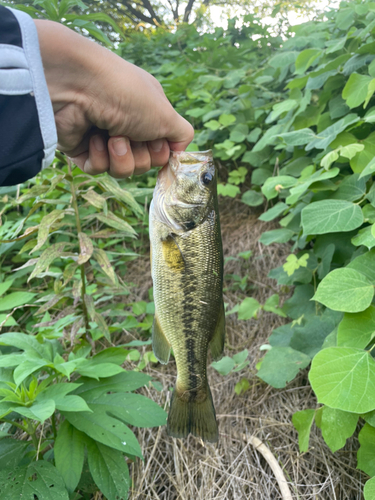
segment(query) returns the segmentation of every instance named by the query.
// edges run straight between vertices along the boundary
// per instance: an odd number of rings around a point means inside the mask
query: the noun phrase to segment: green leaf
[[[94,215],[86,217],[92,219],[97,219],[105,224],[118,230],[130,237],[135,237],[136,233],[134,229],[124,220],[118,217],[114,214],[112,212],[108,212],[107,216],[103,213],[97,213]]]
[[[308,356],[289,347],[272,347],[272,349],[268,351],[263,360],[260,368],[257,374],[262,380],[276,388],[281,388],[285,387],[287,383],[294,379],[300,370],[306,368],[309,364],[311,360]]]
[[[260,303],[255,299],[251,297],[246,297],[242,302],[239,307],[238,312],[238,319],[241,320],[247,320],[256,317],[257,312],[258,312],[261,307]]]
[[[371,175],[375,170],[375,158],[373,158],[366,166],[362,171],[359,176],[359,179],[368,175]]]
[[[283,269],[287,272],[288,276],[289,276],[293,275],[295,271],[299,269],[301,267],[307,267],[307,262],[309,258],[309,254],[307,253],[302,256],[303,257],[297,258],[298,257],[294,254],[290,254],[287,258],[285,264],[283,265]]]
[[[235,366],[235,362],[232,358],[228,356],[224,356],[221,360],[214,362],[211,363],[211,366],[222,375],[225,376],[229,374],[233,369]]]
[[[221,124],[216,120],[210,120],[204,124],[205,127],[210,129],[211,130],[215,131],[219,129],[221,126]]]
[[[13,406],[12,410],[32,420],[37,420],[42,423],[47,419],[54,413],[55,409],[55,404],[53,400],[46,400],[37,404],[33,403],[31,407],[17,406]]]
[[[287,146],[299,146],[307,144],[311,142],[312,140],[317,138],[317,136],[312,130],[308,128],[304,128],[296,131],[284,133],[277,135],[284,141]]]
[[[375,254],[375,250],[373,250],[361,255],[357,257],[348,264],[347,268],[355,269],[356,270],[367,277],[371,283],[375,285],[375,268],[374,264]]]
[[[225,127],[235,122],[236,121],[236,117],[232,114],[221,114],[219,118],[219,123]]]
[[[352,244],[356,246],[366,246],[370,251],[374,246],[375,248],[375,238],[372,234],[372,226],[369,226],[359,230],[358,234],[351,239]]]
[[[262,204],[264,200],[262,194],[258,192],[252,190],[248,190],[243,194],[241,198],[242,202],[252,207],[261,205]]]
[[[49,235],[51,228],[54,224],[62,219],[66,214],[64,210],[53,210],[52,212],[44,216],[40,224],[38,232],[38,240],[37,244],[30,253],[30,254],[41,248],[46,241]]]
[[[10,500],[14,500],[22,498],[22,500],[35,500],[35,498],[46,500],[69,500],[69,496],[65,486],[64,480],[56,468],[50,463],[44,460],[41,460],[36,462],[32,462],[27,466],[12,468],[5,468],[0,470],[0,490],[4,499]]]
[[[298,56],[295,62],[295,74],[300,75],[306,72],[306,71],[313,63],[322,53],[322,49],[316,49],[310,48],[312,49],[306,49],[301,52]]]
[[[127,500],[130,482],[128,467],[124,457],[121,452],[90,439],[86,439],[88,454],[88,462],[90,471],[95,483],[108,500]]]
[[[84,455],[85,447],[84,445],[85,435],[76,429],[66,420],[60,425],[54,447],[54,455],[56,467],[62,476],[70,494],[74,491],[80,480],[84,461]]]
[[[337,345],[340,346],[358,348],[364,349],[375,336],[375,306],[371,306],[362,312],[356,313],[345,313],[344,317],[340,324],[339,323],[337,338]]]
[[[117,279],[115,271],[111,264],[107,255],[105,251],[101,249],[97,248],[95,248],[93,254],[94,257],[100,266],[100,267],[105,274],[110,278],[114,285],[117,283]]]
[[[305,150],[309,151],[315,148],[324,150],[335,140],[338,135],[351,125],[359,121],[359,118],[356,114],[352,113],[347,115],[342,119],[337,121],[322,131],[306,146]]]
[[[320,283],[313,299],[336,311],[351,312],[361,312],[368,308],[371,304],[374,293],[374,287],[364,275],[354,269],[346,268],[332,270]]]
[[[364,499],[367,500],[374,500],[375,496],[375,477],[373,477],[365,483],[364,490]]]
[[[276,205],[269,209],[265,212],[259,217],[259,220],[266,221],[266,222],[274,220],[277,217],[281,215],[284,211],[288,209],[288,205],[282,202],[278,202]]]
[[[237,382],[234,389],[235,393],[239,396],[245,392],[250,388],[250,384],[248,380],[249,379],[243,378],[238,382]]]
[[[347,104],[350,108],[354,108],[360,105],[366,100],[368,91],[369,84],[372,79],[370,76],[365,75],[361,75],[357,73],[352,73],[349,78],[343,90],[342,95],[343,99],[345,99]]]
[[[366,413],[375,409],[375,362],[369,352],[357,349],[344,347],[331,347],[322,350],[317,354],[313,360],[309,375],[310,382],[319,402],[328,406],[344,411],[356,413]]]
[[[115,199],[121,201],[127,205],[137,215],[142,216],[143,212],[140,205],[138,203],[134,198],[130,192],[120,187],[119,183],[112,176],[106,175],[100,178],[100,184],[108,191],[113,195]]]
[[[61,257],[61,253],[62,253],[66,244],[64,243],[56,243],[47,248],[42,254],[38,260],[34,268],[27,281],[29,282],[32,278],[36,276],[48,268],[50,265],[56,258]]]
[[[272,199],[278,196],[281,190],[290,188],[295,185],[297,181],[294,177],[290,176],[281,175],[274,177],[270,177],[267,179],[262,187],[262,191],[265,196],[268,200]]]
[[[358,421],[359,416],[358,414],[346,412],[326,406],[322,409],[322,414],[320,426],[323,437],[332,452],[334,452],[344,447],[348,438],[352,436],[355,431]]]
[[[282,228],[280,229],[276,229],[264,232],[260,237],[259,242],[265,245],[269,245],[273,243],[286,243],[295,235],[294,231],[288,229]]]
[[[304,208],[301,213],[302,219],[301,218],[304,235],[317,234],[323,234],[333,232],[344,232],[353,230],[360,226],[363,222],[363,215],[360,207],[353,203],[343,200],[331,200],[328,199],[312,203]]]
[[[225,184],[219,183],[217,187],[217,191],[219,195],[232,197],[233,198],[238,194],[240,193],[240,188],[237,186],[233,185],[229,183]]]
[[[4,311],[12,309],[32,302],[36,294],[29,292],[14,292],[1,298],[0,305],[0,311]]]
[[[77,367],[76,371],[80,374],[86,377],[89,377],[97,379],[102,378],[111,377],[115,375],[124,371],[122,367],[112,363],[99,363],[101,364],[94,363],[90,360],[85,360]]]
[[[17,366],[13,374],[14,380],[17,385],[18,386],[30,375],[41,368],[49,364],[49,360],[35,358],[33,359],[27,359]]]
[[[50,399],[54,401],[57,409],[61,411],[91,411],[84,399],[76,395],[69,395],[67,394],[77,389],[82,384],[68,383],[57,383],[50,386],[45,389],[37,395],[36,400],[37,402],[41,402]]]
[[[16,467],[20,463],[24,456],[26,452],[27,447],[30,446],[28,442],[13,439],[9,438],[4,438],[0,440],[0,471],[6,468],[11,468]],[[2,413],[0,409],[0,414]]]
[[[7,280],[7,281],[0,283],[0,296],[4,294],[11,286],[13,282],[13,280]]]
[[[118,392],[122,393],[136,390],[145,385],[151,380],[150,376],[144,373],[131,371],[127,372],[125,371],[114,376],[98,380],[82,377],[78,380],[82,385],[75,390],[74,393],[88,400],[96,399],[108,392]]]
[[[357,467],[363,471],[367,474],[371,476],[375,476],[375,428],[370,425],[366,423],[359,433],[358,437],[360,445],[357,455]],[[369,497],[369,500],[373,500],[374,497]]]
[[[315,410],[308,409],[294,413],[292,417],[292,422],[294,426],[298,432],[298,436],[299,448],[300,453],[308,452],[309,441],[311,429],[315,414]]]
[[[142,458],[142,452],[136,437],[129,427],[119,420],[107,414],[106,412],[100,413],[94,411],[93,413],[85,412],[79,413],[61,412],[69,422],[73,426],[93,439],[110,447],[129,454]]]

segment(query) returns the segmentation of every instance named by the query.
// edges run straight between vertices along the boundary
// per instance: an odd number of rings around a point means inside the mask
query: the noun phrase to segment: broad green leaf
[[[279,118],[280,115],[293,109],[298,106],[297,105],[297,101],[293,99],[287,99],[283,101],[274,105],[273,109],[267,118],[266,121],[267,124],[271,123]]]
[[[94,363],[90,360],[85,360],[77,367],[76,371],[83,376],[97,379],[111,377],[115,375],[124,371],[122,367],[112,363],[99,363],[101,364]]]
[[[241,320],[247,320],[256,317],[257,312],[258,312],[261,307],[258,301],[255,299],[251,297],[246,297],[241,303],[238,310],[238,319]]]
[[[111,363],[119,365],[122,365],[125,361],[127,357],[129,351],[121,347],[110,347],[99,352],[91,359],[95,363]]]
[[[24,441],[14,439],[10,438],[2,438],[0,441],[0,471],[6,468],[11,468],[16,467],[20,463],[23,458],[29,443]],[[0,412],[1,415],[1,409]]]
[[[359,200],[365,195],[366,191],[366,184],[365,179],[359,178],[359,174],[347,175],[340,184],[338,189],[333,193],[332,199],[340,199],[353,202]]]
[[[30,292],[13,292],[0,299],[0,311],[4,311],[12,309],[29,303],[34,301],[35,294]]]
[[[284,176],[280,175],[282,176],[270,177],[267,179],[262,187],[262,191],[266,198],[269,200],[277,197],[281,190],[290,188],[295,185],[297,181],[294,177],[288,176]]]
[[[352,244],[356,246],[362,246],[360,245],[366,246],[370,251],[374,246],[375,248],[375,238],[372,233],[372,228],[373,227],[369,226],[359,230],[358,234],[351,239]]]
[[[276,205],[269,209],[265,212],[259,217],[259,220],[266,221],[271,221],[282,214],[284,211],[288,209],[288,205],[282,202],[278,202]]]
[[[304,128],[296,131],[283,133],[279,134],[278,137],[282,138],[284,142],[285,142],[287,146],[299,146],[304,145],[309,143],[318,136],[309,128]]]
[[[373,158],[362,171],[360,174],[359,178],[365,177],[365,176],[373,174],[373,173],[375,170],[375,158]]]
[[[367,500],[374,500],[375,498],[375,477],[373,477],[366,482],[364,488],[364,499]]]
[[[236,117],[232,114],[221,114],[219,118],[219,123],[225,127],[235,122],[236,121]]]
[[[54,455],[56,467],[62,476],[64,480],[69,493],[73,492],[77,486],[81,477],[84,460],[85,442],[85,435],[79,431],[66,420],[60,425],[54,447]]]
[[[322,158],[321,162],[321,166],[327,170],[329,169],[332,164],[333,163],[339,158],[339,154],[338,150],[335,150],[328,153]]]
[[[0,358],[0,368],[14,367],[17,366],[25,360],[25,356],[24,353],[14,353],[16,354],[11,354],[1,355]]]
[[[90,215],[88,218],[91,219],[97,219],[105,224],[118,230],[125,233],[128,236],[134,238],[136,235],[135,230],[124,220],[120,218],[111,212],[108,212],[107,216],[103,213],[97,213],[93,216]]]
[[[152,427],[166,424],[167,415],[165,411],[150,399],[140,394],[128,393],[116,393],[112,394],[106,394],[99,398],[91,400],[87,399],[89,405],[96,415],[103,415],[108,414],[130,425],[138,427]]]
[[[342,93],[342,97],[346,100],[347,105],[351,108],[355,108],[361,104],[365,101],[367,96],[369,84],[372,79],[370,76],[365,75],[361,75],[357,73],[352,73],[349,78],[344,88]]]
[[[14,380],[17,385],[19,385],[30,375],[41,368],[46,366],[50,363],[48,360],[35,358],[31,360],[27,359],[17,366],[13,374]]]
[[[300,370],[306,368],[309,364],[311,360],[308,356],[289,347],[274,347],[268,351],[261,364],[261,366],[257,374],[262,380],[276,388],[281,388],[285,387],[287,383],[294,379]]]
[[[91,411],[84,399],[76,395],[67,395],[71,392],[75,390],[80,387],[80,384],[70,383],[57,383],[50,386],[45,389],[37,395],[36,401],[41,402],[49,399],[53,400],[55,404],[57,409],[63,411]]]
[[[338,135],[351,125],[359,121],[359,118],[356,114],[352,113],[347,115],[343,118],[337,121],[320,132],[318,134],[315,139],[308,143],[305,149],[309,151],[315,148],[324,150],[335,140]]]
[[[295,74],[300,75],[306,72],[306,71],[322,53],[322,49],[316,49],[310,48],[312,49],[306,49],[301,52],[298,56],[295,62]]]
[[[237,186],[233,185],[229,183],[225,184],[219,183],[217,187],[217,191],[219,195],[232,197],[233,198],[238,194],[240,193],[240,188]]]
[[[357,467],[363,471],[367,474],[371,476],[375,476],[375,428],[370,425],[366,423],[359,433],[358,437],[360,445],[357,455]],[[374,497],[369,497],[368,500],[373,500]]]
[[[0,339],[0,344],[10,345],[31,354],[33,358],[38,357],[36,358],[48,357],[49,348],[52,344],[48,343],[43,344],[39,343],[36,337],[22,333],[16,332],[10,332],[8,333],[1,334]]]
[[[0,296],[2,295],[11,287],[14,280],[7,280],[7,281],[0,283]],[[1,298],[0,301],[2,300]]]
[[[292,417],[292,421],[294,426],[298,432],[298,437],[299,449],[300,453],[306,452],[308,451],[309,441],[311,429],[315,414],[315,410],[311,409],[295,412]]]
[[[344,447],[348,438],[352,436],[357,426],[359,415],[354,413],[346,412],[326,406],[322,409],[322,413],[320,426],[324,440],[333,453],[334,452]]]
[[[35,498],[46,500],[69,500],[69,496],[65,486],[64,480],[58,471],[51,463],[44,460],[41,460],[36,462],[32,462],[26,466],[11,468],[5,468],[0,470],[0,490],[4,499],[10,500],[14,500],[22,498],[22,500],[35,500]]]
[[[0,327],[5,326],[17,326],[18,324],[12,316],[8,314],[0,314]]]
[[[132,371],[126,372],[126,371],[114,376],[98,380],[82,377],[77,380],[82,384],[73,393],[79,395],[87,400],[92,400],[96,398],[99,398],[104,394],[108,392],[119,392],[121,393],[133,391],[145,385],[151,380],[150,376],[144,373]]]
[[[371,283],[375,285],[375,249],[365,253],[357,257],[348,264],[347,268],[355,269],[356,270],[367,277]]]
[[[374,158],[375,154],[375,132],[372,132],[367,138],[362,141],[362,145],[365,145],[364,149],[355,156],[350,160],[350,165],[354,173],[362,173],[365,168],[371,163]]]
[[[312,203],[304,208],[301,213],[302,217],[302,226],[305,235],[316,234],[321,234],[333,232],[344,232],[353,230],[360,226],[363,222],[363,215],[361,209],[358,205],[352,203],[344,200],[331,200],[327,199]]]
[[[350,312],[352,313],[364,311],[370,306],[374,293],[374,287],[368,279],[362,274],[354,269],[346,268],[332,270],[320,283],[313,299],[336,311]]]
[[[310,382],[319,402],[333,408],[355,413],[365,413],[375,409],[375,363],[370,353],[359,349],[344,347],[330,347],[319,352],[313,360],[309,375]]]
[[[262,204],[264,200],[264,199],[261,193],[252,190],[248,190],[243,194],[241,198],[242,202],[250,206],[258,206]]]
[[[19,406],[13,406],[12,410],[22,415],[23,416],[32,420],[36,420],[42,423],[47,419],[54,413],[55,409],[55,404],[53,400],[46,400],[39,403],[33,403],[31,407]]]
[[[276,229],[264,232],[260,237],[259,242],[265,245],[269,245],[273,243],[285,243],[289,241],[295,234],[294,232],[288,229],[282,228],[280,229]]]
[[[127,500],[130,483],[129,473],[127,464],[125,458],[121,452],[90,439],[86,439],[88,454],[88,462],[90,471],[95,483],[108,500]]]
[[[344,317],[338,327],[337,342],[337,346],[351,347],[364,349],[375,336],[375,306],[371,306],[367,309],[358,313],[345,313]]]
[[[86,412],[78,413],[66,412],[62,412],[66,419],[78,430],[86,434],[93,439],[110,447],[129,454],[142,458],[142,452],[136,437],[129,427],[119,420],[109,415],[104,411],[103,413],[93,412],[92,413]]]
[[[235,362],[232,358],[228,356],[224,356],[223,358],[218,361],[214,362],[211,363],[211,366],[222,375],[225,376],[229,374],[233,369],[235,366]]]

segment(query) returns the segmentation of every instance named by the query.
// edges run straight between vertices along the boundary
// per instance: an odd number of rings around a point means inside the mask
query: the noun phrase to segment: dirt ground
[[[309,452],[299,454],[297,433],[291,422],[293,412],[316,407],[316,400],[308,383],[306,370],[284,389],[273,389],[257,378],[255,367],[261,356],[260,346],[266,342],[273,329],[285,321],[276,315],[262,312],[257,320],[238,321],[236,314],[227,317],[226,354],[232,354],[248,348],[250,364],[240,372],[223,377],[212,368],[208,367],[208,375],[218,418],[220,435],[218,445],[205,444],[191,436],[185,440],[169,438],[165,428],[143,429],[136,431],[146,459],[131,465],[132,488],[130,499],[175,500],[274,500],[283,498],[273,473],[263,456],[248,443],[247,436],[256,436],[269,448],[283,470],[293,498],[311,500],[360,500],[367,476],[356,469],[357,436],[351,438],[343,450],[333,454],[325,444],[318,429],[312,429]],[[270,223],[266,224],[258,220],[258,213],[238,201],[226,202],[221,208],[222,233],[225,257],[237,257],[239,252],[253,250],[250,262],[243,259],[229,260],[225,267],[225,273],[246,276],[253,288],[251,293],[261,304],[274,293],[279,291],[274,281],[267,278],[269,270],[282,264],[289,253],[288,245],[263,246],[257,241],[263,231],[275,227]],[[163,385],[163,391],[149,390],[148,395],[167,409],[170,395],[168,388],[174,385],[176,373],[175,365],[172,359],[168,365],[153,364],[148,367],[149,374]],[[137,287],[138,299],[147,299],[147,291],[151,284],[151,278],[145,278],[149,266],[146,258],[129,269],[132,281],[143,285]],[[230,288],[225,291],[224,300],[232,307],[243,298],[236,290]],[[249,380],[250,388],[241,396],[235,395],[234,386],[243,376]]]

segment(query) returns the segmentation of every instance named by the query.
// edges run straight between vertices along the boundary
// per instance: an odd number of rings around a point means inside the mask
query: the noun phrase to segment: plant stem
[[[85,300],[86,288],[85,265],[84,263],[80,265],[81,278],[82,284],[81,295],[82,307],[85,324],[86,333],[86,337],[89,338],[89,329],[90,331],[89,322],[89,316]],[[78,233],[82,232],[77,201],[76,190],[73,180],[69,182],[70,184],[72,196],[72,204],[75,214],[76,225]],[[70,176],[72,176],[71,162],[68,158],[68,168]],[[79,241],[80,252],[82,252],[80,241]]]
[[[11,420],[9,420],[5,418],[1,418],[1,421],[11,424],[11,425],[16,427],[22,430],[27,433],[29,432],[27,428],[22,425],[15,422]]]
[[[56,420],[56,416],[55,413],[52,414],[51,423],[54,436],[55,441],[57,437],[57,435]]]

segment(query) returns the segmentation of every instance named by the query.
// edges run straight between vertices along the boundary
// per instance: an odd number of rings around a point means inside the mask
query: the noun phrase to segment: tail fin
[[[170,436],[180,438],[184,438],[190,433],[195,436],[202,438],[203,441],[214,442],[218,442],[218,428],[216,418],[215,410],[210,389],[207,383],[207,397],[201,402],[194,398],[187,400],[179,397],[176,389],[173,391],[167,425],[167,431]]]

